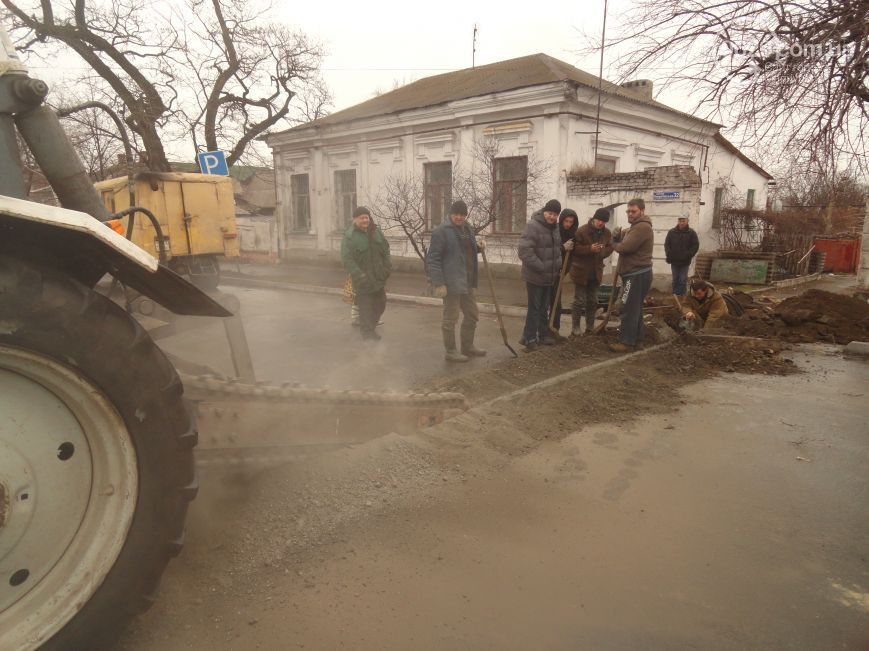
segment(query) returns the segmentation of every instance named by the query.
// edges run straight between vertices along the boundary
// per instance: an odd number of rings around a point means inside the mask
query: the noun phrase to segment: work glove
[[[437,298],[445,298],[447,294],[447,287],[444,285],[439,285],[434,288],[434,296]]]
[[[485,240],[481,239],[477,239],[476,242],[477,248],[479,251],[483,251],[486,249],[486,245]]]
[[[572,251],[574,248],[575,244],[573,240],[568,240],[563,244],[563,248],[567,251]]]

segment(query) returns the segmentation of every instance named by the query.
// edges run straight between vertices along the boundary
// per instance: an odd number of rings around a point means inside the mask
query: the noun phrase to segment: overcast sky
[[[325,75],[335,97],[334,109],[338,110],[370,98],[377,89],[390,90],[395,82],[407,82],[427,76],[472,66],[473,25],[478,27],[476,64],[486,64],[539,52],[543,52],[592,72],[597,72],[598,62],[595,58],[580,61],[574,53],[583,43],[579,29],[584,26],[593,26],[595,33],[599,32],[603,13],[603,2],[579,3],[574,0],[551,0],[537,7],[530,5],[512,9],[503,1],[489,0],[479,1],[443,0],[427,3],[411,3],[390,0],[377,3],[349,3],[338,11],[325,2],[290,3],[285,9],[277,9],[274,14],[289,25],[297,25],[310,36],[322,42],[328,51]]]
[[[588,37],[599,39],[603,15],[603,0],[581,3],[571,0],[555,0],[514,9],[500,0],[440,0],[426,4],[394,0],[375,3],[290,2],[276,1],[269,18],[303,32],[322,44],[327,53],[323,72],[334,98],[331,112],[337,111],[370,98],[378,91],[390,91],[395,83],[402,84],[431,75],[469,67],[472,62],[473,28],[477,26],[476,63],[480,65],[540,52],[553,56],[594,74],[598,73],[599,53],[581,56],[576,52],[588,46]],[[73,54],[53,60],[50,68],[40,62],[30,62],[32,74],[54,83],[66,68],[81,70],[85,64]],[[685,93],[661,92],[656,84],[656,99],[681,110],[691,112],[694,104]],[[631,0],[610,0],[608,8],[608,37],[613,37],[620,16],[631,8]],[[607,66],[615,60],[615,51],[606,51],[604,77],[615,81],[614,72]],[[647,70],[643,76],[654,80],[663,70]],[[175,0],[150,0],[159,3]]]

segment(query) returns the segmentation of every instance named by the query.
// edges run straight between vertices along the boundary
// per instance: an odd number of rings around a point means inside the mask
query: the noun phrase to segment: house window
[[[494,166],[495,231],[500,232],[520,232],[524,227],[527,216],[527,157],[522,157],[495,158]]]
[[[595,160],[594,170],[596,174],[612,174],[616,173],[616,158],[597,157]]]
[[[292,219],[291,230],[297,232],[309,232],[311,227],[310,214],[309,179],[308,174],[293,174],[291,178],[292,210]]]
[[[356,170],[340,170],[335,172],[335,189],[336,209],[339,227],[348,228],[352,222],[353,211],[357,208],[356,179]]]
[[[746,202],[746,209],[750,210],[754,210],[755,189],[748,189],[747,193]]]
[[[452,171],[451,162],[424,164],[425,217],[427,226],[430,230],[441,224],[452,202]]]
[[[713,211],[712,228],[720,228],[721,224],[721,214],[724,190],[723,188],[715,188]]]

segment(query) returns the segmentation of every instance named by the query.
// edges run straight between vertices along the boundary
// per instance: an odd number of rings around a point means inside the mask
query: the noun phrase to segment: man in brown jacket
[[[644,332],[643,323],[643,303],[652,283],[652,258],[654,243],[654,234],[651,221],[645,214],[645,204],[642,198],[634,198],[627,203],[627,214],[630,227],[623,231],[618,229],[614,234],[615,244],[613,248],[619,254],[618,273],[622,280],[619,342],[609,346],[613,352],[626,352],[642,344]]]
[[[698,278],[691,282],[689,295],[681,300],[682,315],[687,322],[689,330],[697,330],[714,325],[717,320],[729,313],[725,300],[712,284]]]
[[[578,229],[573,239],[573,250],[570,274],[575,286],[572,307],[572,335],[577,336],[582,335],[581,318],[585,313],[585,332],[589,333],[593,330],[597,309],[597,296],[603,275],[603,260],[612,254],[612,233],[604,226],[609,220],[609,210],[600,207],[589,222]]]

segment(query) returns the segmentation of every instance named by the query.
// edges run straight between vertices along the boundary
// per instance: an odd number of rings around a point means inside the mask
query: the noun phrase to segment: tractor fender
[[[68,274],[89,287],[93,287],[106,273],[177,314],[222,317],[231,316],[230,312],[205,293],[165,266],[161,265],[149,254],[104,224],[85,213],[0,195],[0,251],[49,264]]]

